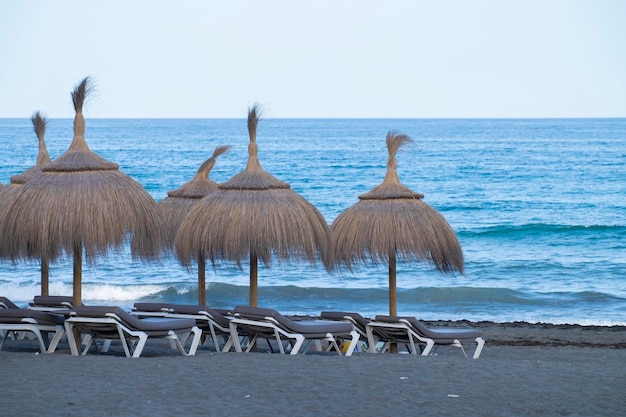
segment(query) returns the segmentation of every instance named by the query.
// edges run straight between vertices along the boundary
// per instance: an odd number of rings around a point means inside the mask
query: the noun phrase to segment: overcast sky
[[[0,0],[0,117],[29,117],[34,110],[42,110],[50,117],[73,117],[70,91],[86,75],[94,77],[98,97],[87,105],[86,117],[149,118],[245,118],[248,105],[256,101],[265,104],[268,118],[293,117],[410,117],[626,117],[626,0],[507,1],[497,0],[378,1],[304,0],[247,1],[155,0],[73,1]]]

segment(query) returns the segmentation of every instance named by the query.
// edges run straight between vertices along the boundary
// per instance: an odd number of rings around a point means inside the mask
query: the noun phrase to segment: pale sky
[[[261,0],[251,1],[151,0],[77,1],[65,0],[0,0],[0,117],[28,117],[37,109],[53,118],[74,116],[69,92],[86,75],[94,77],[98,97],[86,106],[86,117],[117,118],[244,118],[249,105],[258,101],[266,106],[266,117],[448,118],[453,117],[626,117],[626,1],[612,0],[436,0],[421,1]]]

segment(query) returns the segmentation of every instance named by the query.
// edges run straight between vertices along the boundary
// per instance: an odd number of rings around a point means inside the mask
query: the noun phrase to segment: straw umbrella
[[[182,222],[175,239],[176,254],[182,265],[189,266],[193,259],[209,258],[214,266],[218,260],[234,261],[241,270],[243,261],[250,260],[250,306],[257,306],[258,294],[258,260],[270,268],[274,259],[280,263],[291,261],[307,261],[316,266],[316,259],[321,259],[327,269],[332,268],[332,252],[330,248],[330,230],[323,216],[312,204],[291,189],[288,183],[278,180],[262,168],[257,155],[256,133],[260,115],[259,105],[255,104],[248,110],[248,128],[250,139],[247,165],[245,169],[210,193],[196,204]]]
[[[216,162],[216,158],[228,150],[230,146],[219,146],[215,148],[212,156],[201,164],[196,173],[193,179],[174,191],[168,191],[168,196],[158,204],[164,223],[164,244],[166,249],[173,249],[175,235],[182,221],[194,205],[209,193],[218,189],[218,184],[210,179],[209,175]],[[204,257],[198,260],[198,295],[199,305],[206,305],[206,289],[205,266]]]
[[[387,173],[382,183],[367,193],[359,196],[359,201],[340,214],[331,224],[336,260],[350,269],[358,262],[378,264],[387,263],[389,267],[389,313],[393,316],[397,315],[396,298],[396,260],[412,262],[430,262],[440,271],[444,273],[463,272],[463,256],[460,244],[453,230],[441,214],[422,200],[425,195],[416,193],[400,183],[396,169],[396,154],[399,148],[411,142],[411,138],[406,135],[389,132],[386,139],[389,156],[387,164]]]
[[[1,187],[3,191],[0,198],[4,201],[10,201],[13,195],[13,191],[15,187],[20,187],[27,181],[42,171],[43,167],[50,163],[51,159],[48,153],[45,141],[45,132],[48,122],[46,117],[41,111],[35,111],[31,117],[31,121],[38,140],[38,155],[35,164],[20,174],[14,175],[10,177],[10,182],[7,187]],[[49,264],[47,259],[42,258],[40,271],[41,279],[41,295],[49,295]]]
[[[37,258],[52,261],[63,255],[71,256],[74,262],[73,301],[76,306],[81,304],[82,265],[83,257],[93,264],[99,255],[106,255],[111,248],[120,249],[132,238],[130,245],[133,256],[148,259],[156,257],[161,246],[161,221],[156,202],[139,183],[121,172],[117,164],[110,162],[91,151],[84,138],[85,124],[82,112],[84,102],[91,91],[91,81],[88,76],[78,84],[71,95],[76,113],[74,121],[74,138],[68,150],[58,158],[43,168],[42,172],[34,176],[15,191],[15,196],[7,207],[0,207],[4,215],[0,222],[0,235],[4,237],[1,252],[9,255],[14,259],[28,259]]]

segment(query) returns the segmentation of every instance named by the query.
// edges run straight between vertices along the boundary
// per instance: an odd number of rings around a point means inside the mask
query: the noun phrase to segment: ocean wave
[[[482,303],[491,304],[510,304],[533,305],[551,304],[562,301],[583,302],[625,302],[626,298],[597,291],[532,292],[498,287],[447,286],[438,287],[397,288],[398,302],[417,303],[468,304]],[[103,283],[83,284],[82,292],[84,300],[100,304],[104,302],[155,301],[186,303],[194,303],[197,299],[197,284],[189,282],[166,282],[157,284],[109,284]],[[270,303],[289,304],[310,303],[315,300],[322,302],[337,300],[354,304],[363,304],[386,301],[388,296],[388,288],[351,288],[305,287],[293,285],[259,286],[259,297]],[[207,298],[222,306],[232,300],[230,305],[246,303],[250,288],[246,285],[236,285],[218,282],[207,283]],[[39,283],[32,281],[12,285],[7,282],[3,282],[3,295],[20,302],[29,302],[39,289]],[[68,295],[72,293],[72,285],[65,283],[51,283],[49,293]]]
[[[399,288],[397,296],[398,314],[415,316],[425,320],[459,320],[504,322],[513,321],[606,325],[611,324],[624,324],[623,318],[626,313],[626,298],[597,291],[534,292],[495,287],[450,286],[452,287],[437,287]],[[286,314],[314,316],[325,310],[357,311],[366,317],[389,313],[387,288],[341,288],[301,287],[293,285],[259,287],[259,305],[276,309]],[[83,285],[83,303],[93,305],[115,305],[130,310],[135,302],[162,302],[184,304],[197,304],[198,290],[194,283],[169,282],[156,285],[88,284]],[[249,304],[249,286],[223,283],[208,283],[206,303],[211,307],[227,309]],[[2,295],[8,297],[21,306],[26,306],[39,291],[38,282],[32,282],[18,284],[3,283]],[[72,295],[72,284],[52,283],[49,294],[56,295]]]
[[[502,225],[487,227],[481,229],[471,230],[462,230],[457,233],[460,237],[472,237],[476,236],[483,237],[520,235],[518,236],[534,236],[544,234],[556,234],[579,235],[584,234],[603,235],[607,233],[615,235],[626,235],[626,225],[574,225],[556,224],[534,223],[535,224],[513,225]]]

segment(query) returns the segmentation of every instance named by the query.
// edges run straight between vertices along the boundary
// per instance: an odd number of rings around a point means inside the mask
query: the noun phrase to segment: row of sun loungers
[[[407,353],[426,356],[434,353],[439,346],[457,347],[466,355],[464,344],[477,343],[472,358],[478,359],[485,343],[480,331],[471,329],[427,328],[414,317],[377,316],[370,320],[355,312],[326,311],[321,313],[321,320],[292,320],[272,309],[237,305],[232,311],[209,308],[205,306],[158,303],[136,303],[130,313],[118,307],[98,306],[71,306],[71,297],[36,297],[28,308],[20,308],[4,297],[0,297],[0,351],[7,337],[24,338],[27,333],[37,339],[42,353],[53,353],[64,336],[73,355],[86,355],[94,345],[103,353],[108,350],[112,341],[119,341],[127,357],[140,357],[148,338],[168,339],[171,347],[187,357],[195,354],[199,345],[210,341],[217,352],[248,352],[259,347],[259,341],[265,341],[270,351],[295,355],[309,351],[331,351],[349,356],[360,348],[372,353],[389,351],[392,346],[405,345]]]
[[[405,317],[378,315],[372,320],[366,319],[357,313],[349,312],[325,311],[320,314],[322,318],[334,320],[344,320],[352,323],[359,332],[361,338],[367,342],[368,352],[373,353],[378,352],[383,353],[389,350],[392,344],[404,344],[410,354],[426,356],[434,353],[436,348],[443,346],[459,347],[463,354],[467,357],[463,344],[476,343],[476,347],[473,354],[473,359],[478,359],[484,346],[485,342],[479,330],[446,328],[433,329],[427,327],[414,317]],[[383,344],[382,348],[377,348],[379,343]]]
[[[32,309],[24,309],[20,308],[8,299],[4,297],[0,297],[0,350],[1,350],[7,338],[11,335],[16,338],[23,338],[28,334],[32,334],[37,340],[42,353],[51,353],[55,351],[58,344],[65,334],[63,317]],[[49,333],[54,335],[51,341],[49,341]]]

